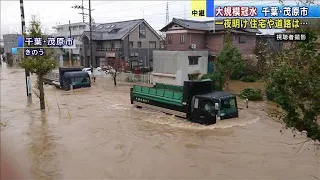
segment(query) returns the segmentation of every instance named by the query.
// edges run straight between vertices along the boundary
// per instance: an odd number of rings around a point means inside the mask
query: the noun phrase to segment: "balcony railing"
[[[122,51],[122,48],[97,48],[97,51]]]

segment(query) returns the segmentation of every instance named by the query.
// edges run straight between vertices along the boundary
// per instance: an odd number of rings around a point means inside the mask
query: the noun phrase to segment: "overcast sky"
[[[191,4],[189,0],[181,1],[132,1],[100,1],[92,0],[91,2],[92,10],[92,16],[96,23],[103,23],[133,19],[144,18],[156,31],[164,27],[166,18],[166,3],[169,2],[169,20],[171,21],[173,17],[190,19],[190,8]],[[73,23],[82,21],[82,15],[78,14],[81,10],[70,8],[75,4],[81,5],[82,1],[81,0],[75,1],[45,1],[36,1],[24,0],[26,23],[30,22],[31,15],[37,15],[40,19],[43,27],[47,33],[52,32],[52,26],[59,24],[68,24],[69,20]],[[20,4],[18,0],[1,0],[1,34],[14,33],[21,33]],[[249,1],[219,1],[214,4],[233,5],[255,5],[259,4],[264,5],[278,5],[277,0],[270,1],[258,0],[253,0]],[[84,6],[88,8],[88,0],[84,0]],[[208,21],[213,18],[207,18]]]

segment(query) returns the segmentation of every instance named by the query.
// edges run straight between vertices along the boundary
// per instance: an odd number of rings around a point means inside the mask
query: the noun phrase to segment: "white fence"
[[[142,74],[126,73],[119,73],[121,74],[117,75],[117,80],[124,82],[141,83],[153,84],[152,83],[152,75],[150,74]]]
[[[50,79],[55,81],[59,81],[59,73],[55,71],[52,71],[50,72],[44,76],[45,78]]]

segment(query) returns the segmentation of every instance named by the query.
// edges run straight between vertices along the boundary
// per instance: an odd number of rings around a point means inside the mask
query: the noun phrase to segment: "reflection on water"
[[[124,84],[114,87],[111,79],[97,79],[97,83],[90,88],[74,90],[69,92],[59,90],[50,86],[45,86],[47,105],[46,112],[40,113],[38,99],[33,96],[33,104],[26,106],[24,71],[20,69],[8,68],[1,68],[1,122],[6,122],[7,126],[1,128],[1,145],[14,155],[12,159],[20,164],[19,168],[25,173],[24,178],[17,179],[145,179],[299,179],[303,180],[320,178],[320,157],[315,155],[312,149],[296,153],[305,137],[299,134],[295,138],[289,130],[282,135],[278,132],[283,126],[269,119],[265,111],[268,107],[263,103],[249,103],[249,109],[244,108],[243,102],[239,100],[240,112],[240,118],[221,121],[215,125],[205,126],[194,124],[178,118],[149,110],[135,108],[130,104],[129,95],[129,86]],[[36,77],[32,77],[33,83]]]
[[[31,112],[27,114],[30,116],[31,121],[29,125],[29,130],[28,134],[30,138],[29,149],[30,156],[32,159],[32,170],[37,177],[41,177],[47,179],[52,179],[58,177],[59,173],[59,163],[57,157],[57,147],[56,143],[57,137],[54,136],[52,130],[54,130],[54,127],[49,127],[46,116],[46,112],[40,112],[37,115],[36,112]]]

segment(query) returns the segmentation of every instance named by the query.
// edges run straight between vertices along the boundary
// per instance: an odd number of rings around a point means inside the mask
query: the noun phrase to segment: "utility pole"
[[[84,11],[83,0],[82,1],[82,6],[81,4],[82,14],[83,22],[85,22],[85,15]]]
[[[89,25],[90,31],[89,43],[90,49],[91,50],[90,53],[91,54],[90,59],[90,66],[93,66],[93,61],[92,57],[93,59],[92,54],[93,54],[92,47],[92,22],[91,11],[95,10],[93,9],[91,9],[91,0],[89,0],[89,9],[84,7],[83,5],[75,5],[71,7],[75,9],[89,10],[89,14],[84,13],[80,13],[78,14],[82,14],[84,18],[84,15],[89,15],[89,24],[85,23],[88,25]],[[90,71],[93,72],[93,69]]]
[[[89,46],[90,44],[90,55],[91,69],[91,73],[93,76],[93,54],[92,39],[92,23],[91,8],[91,0],[89,0],[89,21],[90,35],[89,44],[90,42]]]
[[[69,49],[69,66],[72,67],[72,49]],[[69,26],[70,38],[72,38],[71,31],[71,24],[69,19]]]
[[[26,70],[25,71],[25,77],[26,85],[27,99],[28,103],[31,103],[32,102],[31,85],[30,72]],[[20,0],[20,5],[21,19],[22,35],[24,36],[26,35],[25,20],[24,11],[24,7],[23,0]],[[24,57],[24,48],[22,52],[22,57]]]

